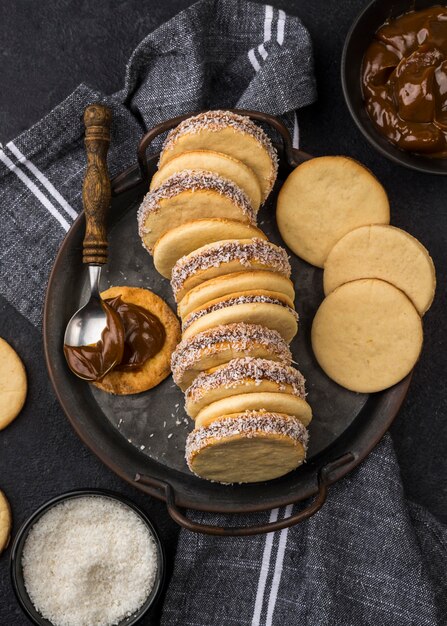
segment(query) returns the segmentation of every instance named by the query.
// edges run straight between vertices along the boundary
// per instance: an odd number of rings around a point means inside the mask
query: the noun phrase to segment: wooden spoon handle
[[[107,263],[107,246],[106,220],[111,198],[111,187],[107,167],[107,157],[110,141],[110,129],[112,114],[110,109],[100,104],[92,104],[86,108],[84,113],[85,135],[85,145],[87,157],[87,168],[84,180],[82,195],[86,224],[85,235],[83,243],[83,263],[101,265]]]

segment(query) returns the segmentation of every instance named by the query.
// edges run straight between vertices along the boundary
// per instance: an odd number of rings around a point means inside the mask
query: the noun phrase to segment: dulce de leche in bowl
[[[388,21],[378,30],[363,59],[362,74],[363,95],[367,111],[377,130],[400,149],[439,159],[447,158],[447,7],[434,6],[422,10],[409,12]]]

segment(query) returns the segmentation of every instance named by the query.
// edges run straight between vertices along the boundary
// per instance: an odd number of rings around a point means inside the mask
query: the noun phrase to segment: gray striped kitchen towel
[[[198,109],[235,106],[262,110],[283,116],[299,142],[295,110],[313,102],[316,96],[309,36],[299,19],[273,7],[232,0],[201,0],[146,37],[134,52],[127,67],[124,90],[107,97],[84,84],[34,127],[0,149],[0,197],[1,217],[0,260],[2,293],[23,316],[39,327],[46,281],[59,245],[81,209],[81,189],[85,165],[82,113],[86,105],[97,100],[112,106],[114,117],[109,163],[112,176],[134,162],[137,142],[145,129],[169,117]],[[359,468],[331,489],[327,503],[317,515],[297,527],[269,535],[247,538],[214,538],[181,531],[173,576],[169,585],[162,618],[162,626],[296,626],[361,626],[366,624],[431,626],[447,623],[446,532],[427,512],[405,501],[391,441],[387,436]],[[267,522],[290,515],[295,509],[291,506],[243,518],[189,512],[196,520],[219,525]]]

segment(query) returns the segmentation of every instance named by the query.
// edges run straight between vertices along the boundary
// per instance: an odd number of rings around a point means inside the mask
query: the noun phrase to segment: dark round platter
[[[407,392],[411,375],[392,388],[380,393],[368,395],[349,392],[327,378],[314,360],[310,343],[310,330],[313,317],[323,297],[322,272],[291,254],[292,274],[297,294],[296,306],[300,316],[300,329],[291,346],[294,358],[307,380],[308,399],[313,409],[314,418],[310,426],[310,443],[307,463],[292,473],[270,482],[228,486],[201,480],[189,472],[184,459],[184,443],[192,424],[183,411],[183,396],[170,377],[153,390],[134,396],[112,396],[94,388],[74,376],[68,369],[62,350],[65,327],[72,314],[86,298],[87,274],[81,264],[84,218],[82,214],[72,226],[59,251],[48,284],[44,315],[44,343],[47,366],[58,399],[73,427],[84,443],[109,467],[124,479],[150,495],[166,501],[170,515],[181,525],[195,531],[226,535],[244,535],[280,529],[298,522],[316,512],[324,503],[328,486],[340,479],[361,462],[378,442],[393,421]],[[129,285],[149,288],[164,298],[175,309],[169,283],[155,271],[151,258],[143,248],[137,233],[136,212],[156,166],[158,154],[146,159],[146,149],[156,136],[178,124],[186,115],[157,126],[143,137],[138,150],[138,163],[112,180],[113,197],[109,217],[109,263],[103,270],[102,286]],[[316,498],[295,516],[258,527],[217,527],[200,525],[188,519],[179,509],[184,508],[226,513],[246,513],[273,508],[304,500],[316,494]],[[293,168],[311,156],[292,148],[289,133],[279,120],[259,112],[242,112],[273,127],[283,144],[279,147],[280,167],[278,184],[258,216],[258,223],[274,243],[284,245],[277,230],[274,212],[278,188]]]

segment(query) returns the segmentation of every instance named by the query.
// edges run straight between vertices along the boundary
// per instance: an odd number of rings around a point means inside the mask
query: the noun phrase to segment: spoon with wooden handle
[[[85,135],[85,145],[87,156],[87,168],[84,180],[82,196],[86,224],[85,235],[83,242],[83,263],[88,265],[90,285],[90,296],[88,302],[73,315],[68,324],[65,332],[64,341],[65,346],[87,346],[98,343],[107,324],[107,317],[102,305],[99,286],[102,266],[107,262],[107,238],[105,222],[111,199],[111,187],[107,167],[107,154],[110,142],[110,128],[112,116],[109,108],[99,104],[92,104],[86,108],[84,113]],[[108,371],[117,363],[112,363]]]

